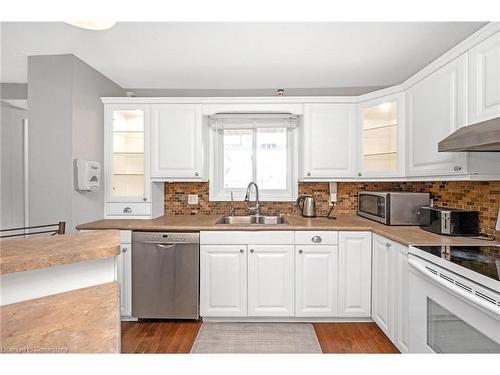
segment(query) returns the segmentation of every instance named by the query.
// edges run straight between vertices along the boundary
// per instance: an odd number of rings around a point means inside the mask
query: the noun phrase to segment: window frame
[[[209,156],[209,201],[231,201],[231,192],[233,192],[234,201],[243,201],[246,192],[246,188],[238,188],[226,189],[223,187],[224,155],[223,129],[210,129]],[[297,175],[298,165],[298,127],[286,129],[287,137],[287,187],[285,190],[271,189],[261,189],[259,186],[259,197],[260,201],[291,202],[297,200],[298,188],[298,179]],[[252,130],[253,144],[252,150],[254,155],[256,151],[256,140],[257,128],[248,128]],[[252,179],[256,178],[257,173],[256,164],[256,158],[254,157],[252,163]],[[281,128],[281,126],[276,126],[276,128]],[[254,194],[252,190],[252,200]]]

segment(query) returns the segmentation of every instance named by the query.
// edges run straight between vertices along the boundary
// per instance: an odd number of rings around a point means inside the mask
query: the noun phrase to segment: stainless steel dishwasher
[[[133,244],[132,251],[132,315],[137,318],[199,319],[199,233],[133,232],[132,239]]]

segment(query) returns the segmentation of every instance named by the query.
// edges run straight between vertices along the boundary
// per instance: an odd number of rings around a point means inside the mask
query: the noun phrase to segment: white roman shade
[[[274,128],[289,128],[291,129],[297,127],[298,120],[297,116],[290,113],[218,113],[209,117],[211,128],[215,130],[234,129]]]

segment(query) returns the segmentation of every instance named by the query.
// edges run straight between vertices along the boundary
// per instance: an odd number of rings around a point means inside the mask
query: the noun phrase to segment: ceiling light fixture
[[[113,27],[116,23],[117,22],[103,21],[73,21],[71,22],[64,22],[66,23],[79,28],[90,30],[98,31],[107,30]]]

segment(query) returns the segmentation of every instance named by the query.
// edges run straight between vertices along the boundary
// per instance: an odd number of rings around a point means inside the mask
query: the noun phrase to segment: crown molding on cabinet
[[[159,104],[163,103],[180,104],[292,104],[315,103],[357,103],[357,96],[308,96],[304,97],[298,96],[282,96],[280,97],[101,97],[101,101],[105,104]]]

